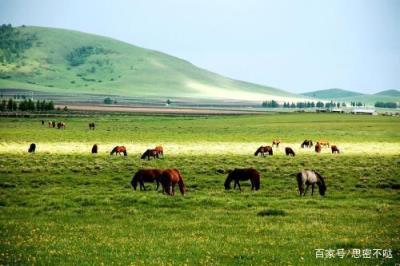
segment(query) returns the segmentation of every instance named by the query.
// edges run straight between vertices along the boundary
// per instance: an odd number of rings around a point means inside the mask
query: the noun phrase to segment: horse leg
[[[312,186],[312,197],[313,195],[314,190],[315,186],[315,183],[313,183]]]
[[[157,186],[156,187],[156,191],[158,191],[159,187],[159,181],[156,181]]]
[[[172,195],[175,195],[175,184],[172,184]]]
[[[145,190],[145,188],[143,180],[140,180],[140,190],[142,190],[140,191]]]
[[[303,195],[305,196],[307,191],[309,187],[309,183],[308,185],[307,183],[306,188]]]
[[[238,185],[240,191],[242,191],[240,185],[239,181],[237,181],[237,185]]]

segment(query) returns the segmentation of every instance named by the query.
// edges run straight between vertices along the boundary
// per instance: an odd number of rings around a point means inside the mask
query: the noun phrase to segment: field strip
[[[204,155],[211,154],[253,155],[255,151],[262,143],[250,142],[198,142],[194,143],[162,143],[165,154],[170,155]],[[368,142],[364,143],[341,143],[337,145],[342,154],[389,155],[400,155],[400,143],[374,142]],[[89,154],[94,143],[76,142],[69,142],[55,143],[48,142],[44,143],[36,143],[37,146],[36,153],[75,154]],[[104,154],[109,153],[114,146],[119,145],[125,145],[128,151],[128,155],[142,153],[149,148],[153,148],[161,143],[119,143],[97,143],[99,148],[99,153]],[[26,153],[31,142],[2,142],[0,145],[0,154],[19,154]],[[284,154],[284,147],[291,147],[295,150],[296,154],[314,154],[314,148],[308,149],[301,149],[299,143],[282,143],[279,148],[274,148],[274,155],[280,155]],[[331,153],[330,148],[323,148],[321,153]]]

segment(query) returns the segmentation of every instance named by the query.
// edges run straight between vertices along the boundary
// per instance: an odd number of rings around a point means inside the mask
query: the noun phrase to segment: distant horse
[[[97,144],[94,144],[91,151],[92,154],[97,154],[98,152],[98,148]]]
[[[314,145],[313,144],[312,140],[304,140],[302,144],[301,143],[301,148],[310,148]]]
[[[54,124],[54,126],[53,126],[53,121],[48,121],[48,126],[49,128],[54,127],[56,125]],[[55,122],[54,123],[55,123]]]
[[[95,123],[93,122],[91,123],[89,123],[89,130],[95,130]]]
[[[326,186],[324,180],[324,179],[320,174],[315,171],[305,170],[302,171],[296,174],[296,177],[298,185],[300,196],[305,196],[305,195],[310,185],[312,186],[312,195],[313,195],[315,184],[317,184],[319,188],[319,192],[321,196],[325,196]],[[306,188],[303,187],[306,186]]]
[[[138,181],[140,185],[140,190],[146,190],[145,185],[144,187],[144,182],[149,182],[153,183],[156,182],[157,186],[156,185],[156,190],[160,189],[159,188],[160,178],[163,171],[162,169],[139,169],[135,174],[132,179],[131,184],[134,190],[136,191]]]
[[[159,152],[154,149],[148,149],[142,154],[141,159],[146,159],[146,156],[149,161],[151,156],[152,158],[153,156],[153,159],[159,158]]]
[[[329,141],[323,140],[319,140],[318,142],[321,146],[325,146],[330,147],[330,145]]]
[[[293,156],[294,158],[295,154],[295,153],[292,148],[288,147],[285,147],[285,152],[287,156]]]
[[[46,121],[42,120],[41,121],[42,126],[46,123],[44,122]]]
[[[336,145],[332,145],[331,148],[332,154],[336,153],[340,153],[340,151]]]
[[[66,124],[63,122],[58,122],[57,124],[57,128],[60,129],[66,129]]]
[[[167,169],[162,172],[160,179],[160,183],[161,183],[163,188],[163,192],[168,194],[169,195],[174,195],[175,193],[175,185],[178,184],[180,191],[183,196],[186,191],[186,187],[184,183],[183,179],[178,169]]]
[[[281,142],[281,141],[276,139],[272,141],[272,147],[275,145],[278,149],[279,145]]]
[[[239,181],[241,181],[250,180],[252,188],[252,190],[259,190],[260,188],[260,173],[256,170],[253,168],[245,168],[243,169],[235,169],[229,172],[229,173],[225,181],[224,186],[226,190],[230,189],[231,187],[230,185],[233,180],[234,182],[234,189],[235,189],[237,185],[241,191],[241,189]]]
[[[54,129],[56,126],[56,122],[55,121],[51,121],[51,125]]]
[[[162,146],[156,146],[154,150],[156,150],[160,156],[161,155],[163,157],[164,157],[163,148]]]
[[[36,149],[36,144],[35,143],[31,143],[29,148],[28,151],[30,153],[34,153]]]
[[[127,151],[125,146],[117,146],[115,147],[114,147],[112,151],[111,150],[110,155],[113,155],[115,152],[116,156],[118,153],[120,156],[122,152],[125,155],[123,156],[127,156]]]
[[[315,146],[315,152],[320,153],[321,151],[321,146],[317,141],[317,144]]]
[[[272,156],[273,154],[273,150],[271,146],[260,146],[256,151],[254,155],[256,156],[260,153],[263,157],[265,157],[265,153],[266,153]]]

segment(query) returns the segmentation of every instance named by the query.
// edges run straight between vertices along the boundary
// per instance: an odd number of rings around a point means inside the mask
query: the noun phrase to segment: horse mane
[[[149,152],[148,148],[143,154],[142,153],[141,159],[145,159]]]
[[[111,155],[116,152],[116,151],[118,147],[119,146],[115,146],[110,153],[110,155]]]

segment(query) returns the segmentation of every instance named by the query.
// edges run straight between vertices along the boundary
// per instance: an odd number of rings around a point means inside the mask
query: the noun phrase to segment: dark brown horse
[[[66,129],[66,124],[63,122],[58,122],[57,124],[57,128],[60,129]]]
[[[289,147],[285,147],[285,154],[288,156],[293,156],[294,158],[295,154],[295,153],[292,148]]]
[[[272,147],[275,145],[278,149],[279,145],[281,142],[281,141],[276,139],[272,141]]]
[[[34,153],[36,149],[36,144],[35,143],[31,143],[29,148],[28,151],[30,153]]]
[[[153,183],[156,182],[157,186],[156,185],[156,190],[158,190],[160,181],[161,175],[163,171],[162,169],[139,169],[135,174],[132,179],[131,184],[134,190],[136,191],[138,181],[140,185],[140,190],[146,190],[145,185],[144,187],[144,182],[149,182]]]
[[[91,123],[89,123],[89,130],[95,130],[95,123],[93,122]]]
[[[178,184],[180,191],[183,196],[186,191],[186,187],[184,183],[183,179],[178,169],[167,169],[162,172],[160,179],[160,183],[161,183],[163,188],[163,192],[169,195],[174,195],[175,193],[175,185]]]
[[[127,156],[127,151],[125,146],[117,146],[115,147],[114,147],[112,151],[111,150],[110,155],[113,155],[115,152],[116,156],[118,153],[120,156],[122,152],[125,155],[123,156]]]
[[[146,156],[149,161],[151,156],[152,158],[153,156],[153,159],[159,158],[159,152],[157,150],[153,149],[148,149],[142,154],[141,159],[146,159]]]
[[[92,154],[97,154],[98,152],[98,145],[96,144],[94,144],[91,151]]]
[[[313,195],[315,184],[317,184],[319,188],[319,192],[321,196],[325,196],[326,186],[324,180],[324,179],[320,174],[315,171],[305,170],[302,171],[296,174],[296,178],[298,185],[300,196],[305,196],[306,193],[310,185],[312,186],[312,195]]]
[[[237,185],[241,191],[241,189],[239,181],[243,181],[250,180],[252,188],[252,190],[259,190],[260,188],[260,173],[256,170],[253,168],[246,168],[242,169],[235,169],[229,172],[224,184],[225,189],[227,190],[231,188],[231,182],[234,181],[234,189],[235,189]]]
[[[254,155],[257,156],[259,154],[260,154],[264,157],[265,157],[265,153],[267,153],[269,155],[273,155],[273,150],[271,146],[260,146],[256,151]]]
[[[312,140],[304,140],[302,144],[301,143],[301,148],[310,148],[314,145],[313,144]]]
[[[340,153],[340,151],[336,145],[332,145],[331,148],[332,154],[336,153]]]
[[[321,146],[317,141],[317,144],[315,146],[315,152],[320,153],[321,151]]]

